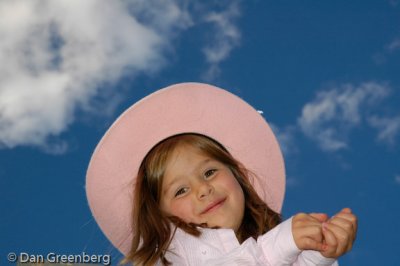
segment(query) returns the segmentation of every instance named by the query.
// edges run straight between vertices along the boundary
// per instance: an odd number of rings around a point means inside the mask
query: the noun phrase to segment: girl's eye
[[[185,193],[186,191],[187,193],[187,188],[181,188],[175,193],[175,197],[179,196]]]
[[[205,175],[206,178],[208,178],[214,174],[217,170],[215,169],[209,169],[211,170],[207,170],[204,175]]]

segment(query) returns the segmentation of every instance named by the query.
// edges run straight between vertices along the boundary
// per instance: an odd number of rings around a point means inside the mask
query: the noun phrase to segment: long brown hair
[[[267,205],[258,195],[249,181],[250,172],[245,168],[235,159],[230,154],[222,145],[211,139],[205,136],[197,134],[181,134],[166,139],[158,144],[146,155],[139,169],[136,181],[133,206],[133,236],[131,249],[123,262],[133,261],[136,265],[153,265],[160,259],[165,266],[170,264],[166,259],[164,255],[167,250],[174,233],[174,228],[171,223],[191,234],[196,236],[201,235],[195,224],[187,224],[177,217],[169,217],[160,210],[159,205],[162,188],[163,178],[167,162],[170,156],[179,145],[189,145],[194,147],[204,154],[226,165],[232,172],[243,190],[245,202],[245,207],[243,221],[237,233],[238,241],[242,242],[250,237],[256,238],[274,227],[281,222],[281,215],[270,209]]]

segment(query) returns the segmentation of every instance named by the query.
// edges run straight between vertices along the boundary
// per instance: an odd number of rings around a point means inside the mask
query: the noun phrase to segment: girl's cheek
[[[170,215],[176,215],[173,212],[176,207],[176,203],[172,200],[168,198],[161,198],[161,202],[160,206],[161,210],[165,212]]]
[[[175,203],[171,205],[171,211],[173,212],[172,214],[178,217],[186,222],[193,222],[192,215],[192,209],[189,203],[183,201],[181,202],[175,202]]]

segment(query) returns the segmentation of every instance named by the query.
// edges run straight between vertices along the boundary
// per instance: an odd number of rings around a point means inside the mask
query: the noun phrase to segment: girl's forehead
[[[164,175],[172,174],[177,174],[177,172],[195,172],[203,168],[210,163],[222,163],[217,159],[203,151],[200,148],[189,145],[184,145],[174,150],[172,154],[171,154],[166,162]]]
[[[168,162],[167,160],[167,165],[172,163],[177,160],[181,160],[192,161],[188,159],[190,159],[194,160],[199,159],[207,159],[207,158],[211,159],[211,156],[205,151],[194,145],[186,144],[188,143],[182,143],[184,144],[177,145],[174,150],[170,154]]]

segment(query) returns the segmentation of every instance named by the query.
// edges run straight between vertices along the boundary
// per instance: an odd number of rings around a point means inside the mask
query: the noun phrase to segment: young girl
[[[263,118],[245,102],[230,93],[205,84],[186,83],[172,86],[151,95],[136,104],[123,114],[110,129],[97,147],[90,164],[87,179],[87,190],[90,206],[99,225],[110,239],[126,256],[125,262],[131,261],[138,265],[323,265],[336,265],[335,259],[351,249],[357,229],[356,218],[349,209],[344,209],[329,220],[325,214],[299,214],[281,223],[280,211],[284,192],[284,172],[282,156],[272,132]]]

